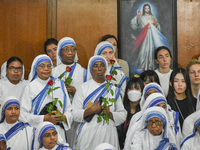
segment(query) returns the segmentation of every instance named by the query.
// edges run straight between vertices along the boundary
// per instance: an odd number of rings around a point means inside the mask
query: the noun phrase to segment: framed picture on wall
[[[177,45],[176,38],[177,40],[176,13],[176,4],[175,0],[118,0],[118,34],[120,43],[119,48],[120,49],[119,54],[121,58],[127,61],[129,65],[131,78],[135,74],[139,74],[145,70],[154,70],[158,67],[154,59],[154,52],[157,47],[162,46],[166,46],[171,50],[173,60],[170,67],[172,68],[177,65]]]

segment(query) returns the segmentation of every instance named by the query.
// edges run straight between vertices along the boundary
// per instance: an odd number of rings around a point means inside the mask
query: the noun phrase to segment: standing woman
[[[38,124],[43,122],[44,121],[48,121],[54,123],[52,124],[57,124],[56,127],[57,128],[59,133],[62,137],[62,138],[66,140],[65,131],[69,129],[71,126],[72,120],[71,109],[72,109],[69,97],[63,82],[62,80],[55,79],[50,76],[51,75],[52,67],[52,63],[50,57],[44,54],[40,55],[35,58],[32,64],[31,71],[29,75],[30,83],[26,86],[22,95],[22,97],[21,101],[22,105],[21,116],[26,119],[26,121],[34,127],[37,127]],[[48,106],[54,101],[54,98],[58,98],[62,104],[63,108],[58,101],[53,110],[58,111],[59,111],[60,115],[49,114],[47,111]],[[52,92],[48,92],[48,90],[54,88],[58,88],[56,87],[60,87]]]
[[[6,76],[2,79],[0,81],[0,104],[2,100],[9,96],[15,96],[16,98],[20,100],[22,92],[23,92],[24,88],[27,84],[28,83],[25,79],[24,81],[24,67],[23,63],[21,59],[17,57],[12,57],[7,61],[6,66]],[[2,72],[0,73],[4,74],[4,72]]]
[[[190,82],[189,76],[185,69],[181,68],[176,68],[178,69],[174,69],[170,77],[170,81],[169,92],[167,96],[167,100],[169,105],[171,106],[172,110],[179,112],[179,119],[181,127],[182,129],[183,122],[185,118],[195,111],[195,109],[192,102],[192,96]]]
[[[88,65],[88,74],[91,74],[92,79],[79,86],[75,95],[73,102],[73,109],[72,114],[73,112],[74,121],[79,123],[79,127],[77,130],[77,134],[75,146],[75,149],[80,150],[94,150],[96,146],[102,143],[108,143],[112,145],[116,148],[119,149],[117,130],[116,126],[120,125],[125,121],[126,117],[126,109],[125,111],[120,95],[120,89],[111,84],[106,84],[109,82],[105,80],[105,74],[108,67],[107,62],[105,58],[101,56],[94,56],[90,58]],[[104,122],[103,119],[99,122],[98,117],[100,113],[106,115],[109,122]],[[106,98],[106,100],[111,99],[116,99],[116,102],[113,104],[112,102],[103,100],[102,105],[100,103],[100,97]],[[106,85],[108,85],[107,88],[112,90],[113,92],[112,94],[107,92]],[[110,106],[106,108],[105,106],[105,102]],[[92,115],[94,116],[88,120],[87,118],[91,116]]]
[[[140,111],[140,104],[139,104],[141,97],[144,86],[143,81],[139,78],[133,77],[128,83],[125,92],[125,94],[123,103],[126,110],[128,112],[126,120],[121,126],[120,124],[120,129],[119,136],[120,148],[123,149],[127,131],[129,126],[130,121],[133,115]]]
[[[104,42],[100,42],[97,46],[95,50],[94,55],[100,55],[102,56],[107,60],[108,66],[107,74],[113,75],[113,76],[116,80],[117,81],[113,81],[112,80],[113,84],[117,84],[117,86],[121,88],[121,95],[123,99],[124,95],[124,94],[128,78],[120,69],[121,68],[117,62],[114,55],[114,49],[111,43],[107,41],[102,41]],[[113,70],[114,71],[118,72],[115,74],[113,74]],[[112,66],[112,60],[114,60],[114,64]]]

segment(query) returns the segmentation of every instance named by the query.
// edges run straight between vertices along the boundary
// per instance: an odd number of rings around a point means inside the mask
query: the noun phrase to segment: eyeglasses
[[[78,49],[74,48],[69,49],[67,48],[63,48],[62,51],[66,53],[69,53],[71,51],[72,53],[76,53],[74,52]]]
[[[43,70],[45,69],[46,66],[47,68],[47,69],[51,69],[53,67],[51,66],[53,65],[49,64],[47,66],[45,64],[41,64],[37,66]]]
[[[42,136],[48,138],[52,136],[56,136],[57,134],[56,130],[55,132],[51,133],[46,133]]]
[[[24,69],[21,67],[16,67],[12,66],[8,68],[10,69],[9,70],[13,71],[13,72],[17,70],[19,72],[20,72]]]
[[[155,122],[150,120],[148,122],[147,120],[147,125],[150,126],[151,126],[155,123],[156,126],[160,126],[164,123],[161,121],[156,120]]]

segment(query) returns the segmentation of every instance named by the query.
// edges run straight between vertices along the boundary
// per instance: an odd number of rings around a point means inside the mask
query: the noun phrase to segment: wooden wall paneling
[[[50,38],[57,38],[57,1],[55,0],[47,0],[47,39]]]
[[[57,0],[57,36],[58,40],[64,37],[72,37],[75,41],[77,45],[78,52],[79,62],[83,67],[87,68],[87,64],[90,57],[93,56],[95,48],[100,41],[103,36],[107,34],[113,34],[117,36],[117,0]]]
[[[35,56],[44,52],[43,44],[46,39],[46,12],[46,0],[1,0],[0,3],[0,17],[1,15],[0,24],[0,64],[2,64],[6,61],[12,56],[17,56],[21,58],[25,65],[26,71],[25,76],[27,79],[31,66],[31,64]]]
[[[177,18],[178,38],[178,61],[179,67],[183,67],[185,68],[189,60],[193,58],[198,58],[198,56],[200,56],[200,16],[200,1],[198,0],[177,0]]]

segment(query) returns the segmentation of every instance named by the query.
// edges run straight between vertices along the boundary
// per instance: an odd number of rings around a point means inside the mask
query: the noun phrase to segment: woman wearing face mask
[[[139,102],[141,98],[141,93],[144,87],[143,81],[139,78],[133,77],[128,83],[125,91],[124,102],[123,101],[124,106],[128,113],[126,120],[123,124],[118,127],[119,131],[119,138],[120,148],[122,149],[124,148],[124,144],[128,127],[131,119],[133,115],[140,111],[140,107]]]

